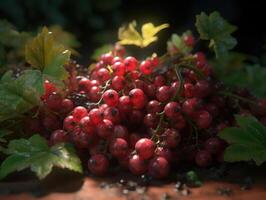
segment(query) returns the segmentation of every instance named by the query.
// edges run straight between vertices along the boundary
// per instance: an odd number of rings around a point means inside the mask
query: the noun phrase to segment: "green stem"
[[[219,94],[225,96],[231,97],[242,101],[250,104],[257,105],[257,102],[254,101],[243,97],[237,95],[230,92],[224,91],[220,91],[216,94]]]
[[[188,63],[181,63],[180,66],[180,68],[184,68],[194,71],[199,78],[204,79],[205,77],[205,76],[202,72],[202,71],[192,65]]]
[[[181,74],[181,70],[180,69],[176,69],[179,67],[175,67],[175,70],[174,68],[177,77],[179,81],[179,85],[178,89],[175,94],[173,98],[173,100],[174,100],[178,99],[183,89],[184,82],[183,78]]]

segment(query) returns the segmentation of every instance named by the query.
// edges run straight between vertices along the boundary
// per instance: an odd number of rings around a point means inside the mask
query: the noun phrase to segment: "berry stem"
[[[250,104],[257,105],[257,104],[256,102],[246,98],[240,96],[232,93],[230,92],[224,91],[220,91],[216,94],[219,94],[225,96],[234,98]]]
[[[175,72],[177,77],[179,81],[179,85],[178,89],[175,94],[173,98],[173,100],[174,100],[178,99],[183,89],[184,83],[183,77],[182,77],[181,73],[181,69],[177,69],[180,67],[176,66],[175,68]]]

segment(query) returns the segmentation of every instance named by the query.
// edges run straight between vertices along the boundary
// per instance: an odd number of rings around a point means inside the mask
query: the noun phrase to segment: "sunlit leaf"
[[[48,29],[44,27],[42,30],[31,42],[27,43],[26,48],[25,54],[26,58],[26,61],[34,67],[40,70],[45,74],[52,76],[61,80],[63,80],[67,77],[67,73],[64,67],[64,63],[65,64],[69,61],[70,57],[70,51],[68,50],[63,46],[55,42],[52,33],[48,31]]]
[[[161,30],[169,27],[169,24],[164,24],[157,26],[155,26],[151,23],[147,23],[142,26],[141,31],[142,33],[140,34],[136,29],[136,22],[134,21],[125,26],[121,27],[118,32],[119,43],[123,45],[135,45],[141,47],[145,47],[152,43],[153,42],[154,42],[159,38],[155,35]]]

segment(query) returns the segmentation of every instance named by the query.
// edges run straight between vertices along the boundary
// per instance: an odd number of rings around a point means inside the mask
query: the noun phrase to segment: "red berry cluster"
[[[167,176],[171,167],[180,165],[182,163],[195,164],[200,167],[207,167],[213,163],[222,161],[222,156],[226,143],[217,137],[217,133],[226,127],[234,124],[234,114],[246,111],[256,113],[261,117],[261,121],[266,125],[266,100],[261,100],[258,106],[252,110],[249,105],[218,94],[226,88],[214,79],[211,66],[207,62],[204,54],[200,52],[190,55],[190,61],[189,66],[172,64],[160,73],[160,69],[165,66],[155,55],[140,62],[134,57],[124,57],[124,50],[119,47],[119,51],[103,54],[89,75],[75,76],[78,88],[69,90],[69,93],[62,93],[49,81],[45,81],[45,93],[42,97],[44,104],[43,108],[39,112],[39,117],[26,124],[27,128],[34,132],[44,132],[51,144],[62,142],[72,142],[79,151],[85,152],[85,157],[90,172],[97,175],[103,175],[107,173],[111,160],[115,160],[121,167],[128,169],[132,174],[139,175],[147,173],[154,178],[163,178]],[[192,44],[192,38],[186,38],[187,44]],[[253,98],[244,94],[238,94],[248,98]]]

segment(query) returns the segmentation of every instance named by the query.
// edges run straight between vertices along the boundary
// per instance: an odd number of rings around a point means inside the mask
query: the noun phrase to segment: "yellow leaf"
[[[155,35],[160,31],[170,26],[168,25],[170,24],[163,24],[156,27],[151,23],[147,23],[142,26],[141,30],[142,34],[139,33],[136,29],[136,23],[134,20],[132,23],[128,23],[130,24],[126,27],[124,26],[120,28],[118,33],[119,43],[123,45],[135,45],[141,47],[145,47],[149,45],[151,43],[157,40],[159,38]]]
[[[60,45],[56,42],[55,42],[51,32],[50,33],[46,27],[44,27],[40,33],[31,41],[27,43],[25,49],[25,53],[26,61],[33,67],[41,70],[43,73],[61,80],[65,79],[67,77],[67,73],[64,67],[64,63],[65,64],[69,61],[70,57],[70,51],[65,48],[63,47],[65,46]]]
[[[159,37],[155,36],[157,33],[163,29],[168,28],[169,26],[169,24],[163,24],[156,27],[151,23],[147,23],[143,25],[141,30],[142,32],[143,42],[143,46],[147,46],[151,43],[157,40],[158,38]]]
[[[119,43],[123,45],[131,45],[141,46],[142,44],[142,38],[140,34],[139,34],[135,28],[136,27],[136,23],[134,20],[131,24],[130,22],[126,28],[126,26],[120,27],[118,33]]]

